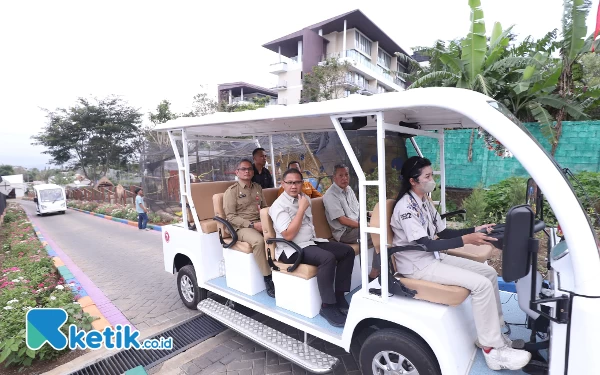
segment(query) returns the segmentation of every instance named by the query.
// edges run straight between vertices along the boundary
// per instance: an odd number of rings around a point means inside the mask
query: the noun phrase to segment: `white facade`
[[[9,182],[10,184],[14,189],[16,198],[20,198],[24,196],[26,189],[27,191],[27,186],[24,182],[24,179],[22,174],[18,175],[15,175],[1,176],[3,180]]]

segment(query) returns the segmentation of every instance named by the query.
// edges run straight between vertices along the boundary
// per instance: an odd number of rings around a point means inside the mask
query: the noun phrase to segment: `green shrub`
[[[505,218],[508,211],[513,206],[525,204],[527,180],[527,178],[521,177],[511,177],[498,183],[490,186],[486,193],[487,213],[495,223],[501,223],[505,221]]]
[[[489,222],[490,216],[489,218],[488,209],[487,196],[486,191],[480,188],[476,188],[468,197],[464,199],[463,204],[463,208],[467,211],[466,215],[465,225],[468,227],[472,227],[480,225]]]

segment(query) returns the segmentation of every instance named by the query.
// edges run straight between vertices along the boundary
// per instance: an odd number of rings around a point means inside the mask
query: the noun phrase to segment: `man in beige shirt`
[[[271,297],[275,297],[274,285],[271,276],[271,270],[268,264],[265,252],[264,238],[262,234],[263,230],[260,219],[260,209],[267,207],[261,186],[257,183],[251,181],[254,174],[252,162],[247,159],[243,159],[238,165],[235,173],[238,178],[238,182],[234,184],[225,191],[223,198],[224,211],[227,219],[232,225],[236,231],[238,236],[238,240],[249,243],[252,247],[255,259],[264,278],[266,287],[267,294]]]

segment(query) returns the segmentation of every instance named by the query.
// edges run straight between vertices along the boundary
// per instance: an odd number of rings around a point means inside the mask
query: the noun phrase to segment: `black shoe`
[[[349,305],[345,297],[338,297],[336,298],[337,302],[336,304],[339,310],[343,315],[347,315],[349,310]]]
[[[275,288],[272,279],[267,279],[269,280],[263,280],[265,281],[266,291],[269,296],[273,298],[275,298]]]
[[[328,323],[335,327],[343,327],[346,321],[346,317],[342,314],[336,306],[330,306],[326,307],[322,307],[319,313],[324,319],[328,321]]]

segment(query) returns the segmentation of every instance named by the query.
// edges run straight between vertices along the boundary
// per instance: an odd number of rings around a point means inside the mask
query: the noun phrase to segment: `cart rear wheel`
[[[207,290],[198,287],[194,267],[193,265],[186,265],[179,270],[177,280],[178,289],[180,297],[185,306],[191,309],[196,310],[199,302],[207,298]]]

